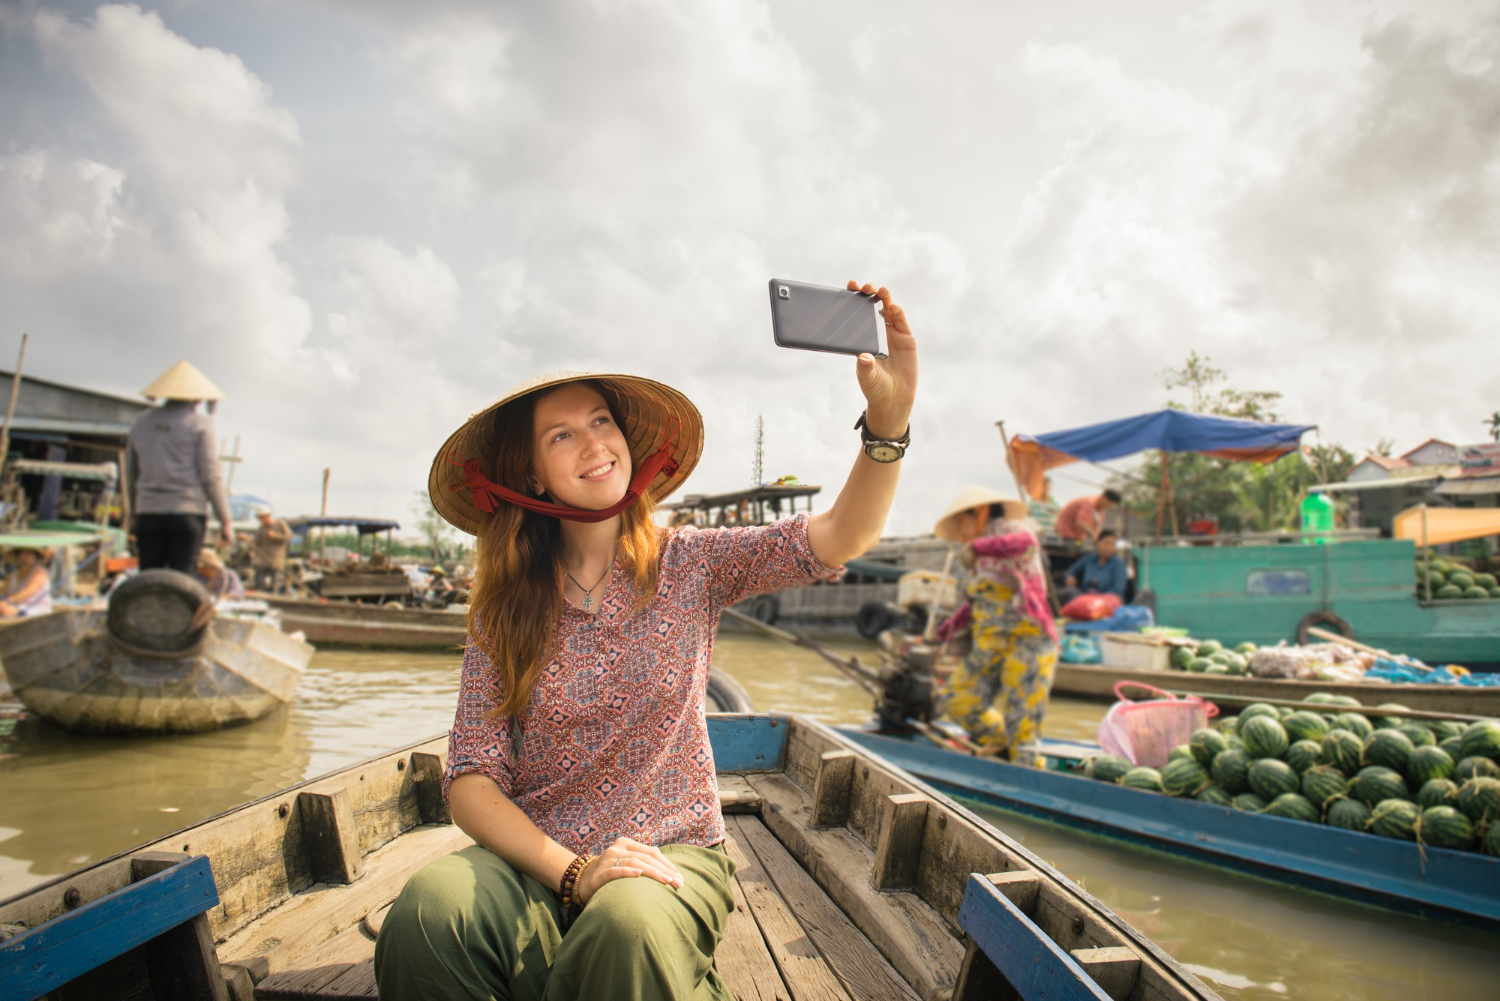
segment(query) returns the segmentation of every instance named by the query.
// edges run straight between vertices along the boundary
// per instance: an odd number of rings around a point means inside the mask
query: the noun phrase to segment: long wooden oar
[[[738,622],[752,627],[772,637],[806,649],[820,656],[842,672],[874,697],[879,697],[881,691],[877,686],[881,679],[879,673],[863,664],[855,657],[844,658],[802,635],[770,625],[732,608],[724,608],[722,614]]]

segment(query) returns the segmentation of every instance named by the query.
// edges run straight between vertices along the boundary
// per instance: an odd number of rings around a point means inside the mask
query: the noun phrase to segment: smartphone
[[[789,348],[856,355],[868,353],[880,359],[887,356],[884,319],[879,298],[858,292],[781,279],[771,279],[769,288],[774,340],[777,345]]]

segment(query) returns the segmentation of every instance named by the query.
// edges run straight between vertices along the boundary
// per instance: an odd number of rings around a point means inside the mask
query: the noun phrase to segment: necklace
[[[585,611],[591,611],[593,605],[592,592],[608,575],[612,567],[612,561],[594,585],[586,589],[565,567],[565,574],[584,594],[582,606]]]

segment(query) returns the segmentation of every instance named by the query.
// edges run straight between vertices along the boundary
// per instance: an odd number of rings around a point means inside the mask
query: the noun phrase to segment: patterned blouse
[[[466,652],[444,786],[445,797],[454,778],[469,771],[485,773],[548,836],[575,853],[598,853],[621,835],[652,845],[675,843],[708,846],[725,837],[704,711],[706,685],[720,609],[751,595],[836,577],[839,571],[819,563],[808,543],[806,514],[761,527],[705,530],[686,527],[672,531],[662,544],[658,592],[644,610],[632,616],[629,577],[617,564],[611,572],[596,615],[564,603],[554,657],[540,675],[528,707],[516,718],[490,718],[500,696],[488,656],[472,645]]]

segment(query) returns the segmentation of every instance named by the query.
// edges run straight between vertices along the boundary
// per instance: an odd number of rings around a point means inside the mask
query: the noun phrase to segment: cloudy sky
[[[922,387],[894,532],[922,531],[962,484],[1007,482],[994,422],[1036,433],[1153,409],[1164,401],[1160,372],[1196,348],[1246,387],[1284,391],[1284,414],[1357,451],[1390,437],[1402,451],[1429,436],[1475,442],[1500,390],[1500,3],[1439,0],[1291,3],[1060,0],[1047,4],[653,0],[498,4],[449,0],[273,0],[107,5],[0,1],[0,365],[30,331],[29,374],[131,395],[178,358],[189,358],[227,391],[218,429],[244,439],[236,487],[269,496],[284,514],[316,509],[322,468],[333,468],[332,509],[402,518],[438,444],[469,413],[531,373],[559,367],[635,371],[681,386],[704,410],[709,446],[691,488],[715,492],[749,485],[755,415],[765,415],[768,477],[790,472],[835,489],[856,452],[853,361],[774,348],[764,285],[773,276],[837,285],[851,278],[888,284],[912,315],[922,348]],[[1083,492],[1100,474],[1081,465],[1057,479],[1060,496]]]

